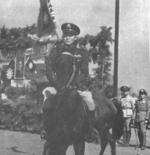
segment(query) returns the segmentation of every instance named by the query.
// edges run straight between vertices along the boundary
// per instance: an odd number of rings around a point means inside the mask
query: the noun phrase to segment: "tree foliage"
[[[98,57],[97,61],[98,61],[99,66],[100,66],[97,72],[98,72],[98,77],[96,77],[95,81],[97,82],[94,84],[101,88],[104,87],[106,87],[109,83],[110,79],[111,63],[111,57],[112,55],[110,49],[110,44],[112,44],[113,40],[111,30],[113,28],[109,27],[103,26],[101,27],[100,28],[100,32],[98,32],[95,36],[93,35],[86,34],[85,36],[78,39],[79,44],[80,46],[84,46],[89,43],[91,48],[90,49],[89,51],[87,48],[87,52],[93,52],[97,53]]]
[[[99,66],[98,73],[98,77],[96,85],[99,85],[99,87],[105,87],[108,83],[110,79],[111,59],[110,44],[113,42],[111,30],[113,28],[109,27],[104,26],[100,27],[100,31],[95,35],[86,34],[85,36],[79,37],[77,41],[79,46],[82,48],[84,48],[88,53],[93,52],[97,53],[98,56],[99,54],[98,61]],[[14,51],[18,48],[22,48],[26,49],[33,46],[34,44],[34,42],[26,35],[30,34],[34,34],[37,32],[37,28],[35,24],[32,24],[34,25],[23,27],[25,28],[12,28],[8,29],[5,25],[1,28],[0,29],[0,48],[2,52],[3,55],[6,55],[10,52],[14,50]],[[88,44],[90,44],[90,51],[87,47]]]
[[[26,48],[24,49],[31,47],[32,45],[32,40],[27,37],[28,32],[29,33],[33,34],[31,33],[36,33],[36,29],[37,29],[35,24],[32,24],[34,25],[23,27],[25,28],[11,28],[9,29],[5,27],[5,24],[0,30],[0,48],[3,52],[6,51],[10,50],[10,51],[14,49],[21,48]]]

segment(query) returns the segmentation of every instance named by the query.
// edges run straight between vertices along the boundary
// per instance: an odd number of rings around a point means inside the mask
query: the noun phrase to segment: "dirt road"
[[[42,155],[42,153],[43,141],[41,141],[40,136],[35,134],[23,133],[19,132],[15,132],[3,130],[0,130],[0,155]],[[129,147],[117,146],[117,155],[136,155],[138,151],[135,147],[134,147],[136,143],[135,136],[134,132],[132,130],[131,146]],[[100,148],[98,144],[86,144],[86,148],[85,155],[98,155]],[[150,153],[150,129],[147,133],[147,149],[143,151],[139,151],[144,155],[149,155]],[[67,150],[67,155],[74,155],[74,153],[72,147],[69,147],[68,152]],[[110,149],[108,146],[107,149],[105,153],[105,155],[110,155]]]

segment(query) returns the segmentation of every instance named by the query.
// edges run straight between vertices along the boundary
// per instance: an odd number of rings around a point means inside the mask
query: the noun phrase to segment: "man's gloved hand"
[[[134,127],[135,123],[135,119],[131,119],[130,125],[131,123]]]
[[[148,119],[145,119],[145,124],[148,124]]]
[[[42,140],[46,139],[47,135],[45,130],[42,130],[40,134],[40,136]]]

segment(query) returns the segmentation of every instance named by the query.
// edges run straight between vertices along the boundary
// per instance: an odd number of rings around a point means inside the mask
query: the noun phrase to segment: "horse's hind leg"
[[[106,147],[108,143],[108,139],[107,134],[103,133],[104,134],[100,134],[101,142],[101,150],[99,155],[103,155]]]
[[[78,142],[73,144],[74,149],[75,153],[75,155],[84,155],[85,149],[85,144],[83,140],[82,142]]]
[[[110,142],[111,149],[111,153],[112,155],[116,155],[116,142],[114,141],[112,142]]]
[[[108,131],[108,140],[111,147],[111,155],[116,155],[116,140],[117,139],[113,138],[112,133],[111,135]]]

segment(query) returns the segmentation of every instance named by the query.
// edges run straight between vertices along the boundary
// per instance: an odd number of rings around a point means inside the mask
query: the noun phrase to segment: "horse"
[[[56,74],[59,85],[59,89],[57,94],[52,96],[46,100],[48,100],[49,108],[45,108],[44,110],[47,115],[46,117],[47,119],[45,123],[47,124],[46,128],[47,134],[47,140],[45,144],[44,149],[43,155],[65,155],[68,147],[71,145],[73,145],[75,151],[75,155],[84,155],[85,149],[85,137],[88,132],[88,109],[85,103],[82,98],[79,94],[76,87],[72,87],[71,83],[72,83],[75,77],[73,64],[74,56],[62,52],[59,56],[57,63],[58,63],[58,68],[55,64],[56,70],[59,74],[58,77],[56,72]],[[122,110],[120,104],[115,104],[105,96],[104,92],[96,89],[97,90],[93,90],[93,96],[96,105],[94,126],[97,130],[101,141],[100,146],[101,144],[101,150],[99,155],[103,155],[106,147],[109,142],[111,149],[111,155],[116,155],[116,140],[122,136],[123,127],[123,123]],[[113,129],[111,134],[110,129]],[[69,87],[68,85],[69,82]]]

